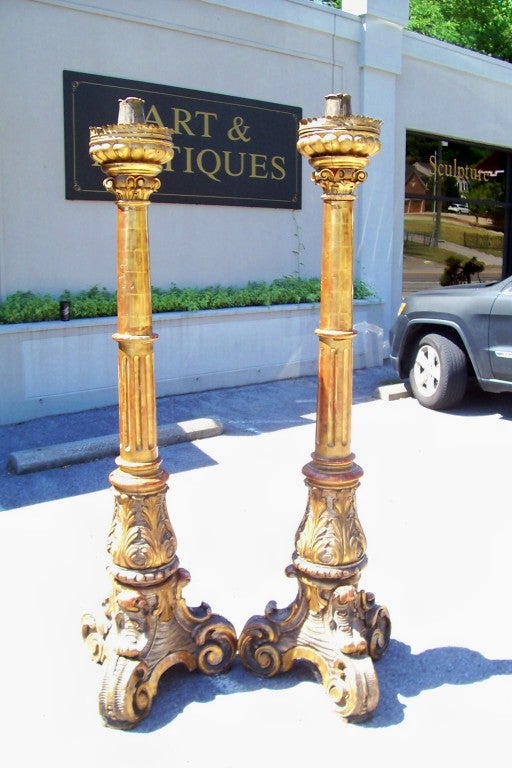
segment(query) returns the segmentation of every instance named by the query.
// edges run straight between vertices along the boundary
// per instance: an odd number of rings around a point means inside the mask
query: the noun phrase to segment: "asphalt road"
[[[403,295],[407,295],[416,291],[440,287],[440,277],[444,269],[444,265],[434,261],[430,261],[410,256],[404,256],[403,263],[403,274],[402,291]],[[494,263],[487,263],[485,269],[481,274],[481,281],[497,280],[501,279],[501,260],[494,260]],[[487,261],[494,258],[486,255]]]

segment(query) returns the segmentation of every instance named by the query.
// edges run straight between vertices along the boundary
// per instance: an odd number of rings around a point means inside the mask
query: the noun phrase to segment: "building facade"
[[[307,0],[82,0],[3,0],[0,9],[0,61],[5,75],[1,86],[4,117],[0,124],[0,300],[18,290],[58,295],[64,290],[82,290],[97,285],[115,289],[115,220],[112,201],[74,196],[69,192],[71,115],[65,104],[65,72],[120,83],[127,81],[166,91],[177,90],[182,98],[208,96],[204,107],[187,107],[184,100],[162,114],[155,108],[149,117],[174,128],[183,182],[204,180],[215,190],[222,176],[240,177],[238,198],[272,180],[279,184],[291,168],[279,115],[283,112],[310,117],[324,114],[324,95],[333,92],[351,93],[353,112],[382,119],[381,152],[370,161],[368,179],[358,192],[355,217],[355,276],[370,285],[383,304],[382,327],[385,338],[399,305],[403,288],[405,183],[412,158],[407,157],[410,135],[430,136],[431,141],[478,145],[507,158],[512,142],[507,116],[512,113],[512,65],[407,31],[409,0],[345,0],[342,12]],[[241,285],[252,280],[272,280],[292,273],[308,277],[319,274],[321,243],[321,201],[306,161],[297,160],[299,193],[294,200],[266,205],[208,200],[191,197],[150,206],[152,285],[159,286]],[[211,146],[218,122],[211,98],[224,101],[242,107],[229,115],[232,144]],[[237,123],[243,108],[260,109],[259,146],[249,147],[249,121]],[[409,211],[432,212],[431,208],[408,196]],[[506,224],[502,225],[505,269],[510,265]],[[460,193],[438,193],[446,206]],[[108,122],[117,122],[117,106],[114,97]],[[508,216],[508,196],[497,203]],[[428,165],[431,154],[416,160]],[[424,175],[425,195],[432,196]]]

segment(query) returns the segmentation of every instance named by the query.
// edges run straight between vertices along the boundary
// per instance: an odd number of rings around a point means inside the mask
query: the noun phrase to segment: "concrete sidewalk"
[[[471,392],[460,408],[447,414],[427,411],[410,398],[375,399],[374,390],[395,378],[389,366],[355,371],[351,444],[364,473],[358,493],[358,511],[368,542],[368,566],[362,574],[361,587],[375,592],[378,603],[388,606],[393,624],[391,646],[376,667],[381,691],[378,709],[369,723],[351,726],[340,719],[312,668],[303,663],[281,676],[263,681],[244,670],[237,659],[230,674],[212,678],[175,668],[163,677],[149,717],[131,733],[103,727],[96,710],[103,668],[90,662],[79,631],[81,614],[94,609],[108,592],[104,571],[106,538],[112,514],[112,498],[107,478],[114,464],[110,457],[17,476],[4,468],[9,453],[111,434],[117,429],[117,409],[104,409],[1,428],[0,506],[1,570],[6,587],[3,613],[4,688],[1,700],[4,764],[14,768],[41,763],[61,767],[162,765],[225,768],[289,765],[302,768],[314,763],[410,766],[488,765],[490,755],[509,761],[512,718],[512,655],[508,591],[512,574],[512,522],[507,495],[511,437],[512,397]],[[273,598],[281,608],[295,598],[296,582],[284,576],[307,497],[301,471],[314,447],[316,378],[305,378],[159,400],[159,424],[203,418],[220,420],[223,434],[161,448],[164,466],[171,472],[168,509],[177,536],[179,561],[192,575],[183,595],[191,607],[204,601],[240,629]]]

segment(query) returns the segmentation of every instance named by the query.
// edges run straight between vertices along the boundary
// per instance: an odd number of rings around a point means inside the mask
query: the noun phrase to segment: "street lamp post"
[[[376,605],[373,594],[358,589],[360,573],[366,562],[366,540],[356,511],[356,492],[362,472],[350,450],[353,364],[353,206],[355,187],[367,178],[365,169],[370,157],[380,150],[380,121],[351,114],[349,95],[327,95],[325,117],[302,119],[299,130],[298,149],[314,168],[312,179],[323,191],[323,233],[319,343],[316,440],[312,459],[303,469],[308,490],[307,508],[295,538],[295,552],[286,574],[298,579],[298,593],[294,602],[285,609],[278,609],[273,601],[269,603],[264,616],[253,616],[246,624],[239,638],[239,650],[244,666],[258,674],[267,677],[289,670],[296,658],[313,662],[321,674],[324,686],[346,719],[361,720],[371,715],[378,703],[379,689],[372,661],[381,657],[389,642],[390,622],[387,609]]]
[[[114,338],[118,344],[119,423],[120,453],[109,479],[114,491],[114,514],[108,540],[112,589],[104,604],[104,616],[100,619],[88,614],[82,618],[82,634],[96,661],[106,664],[99,700],[100,713],[108,725],[119,728],[131,728],[148,714],[162,673],[170,667],[180,663],[208,674],[224,672],[229,668],[236,649],[236,638],[233,626],[221,617],[214,615],[206,604],[189,610],[181,594],[191,576],[179,566],[176,537],[168,515],[166,501],[168,473],[162,468],[158,451],[153,346],[157,336],[153,333],[147,214],[150,195],[161,186],[157,176],[173,155],[172,131],[165,127],[145,124],[142,99],[128,98],[120,101],[118,124],[91,128],[89,153],[107,175],[103,186],[115,195],[117,208],[117,252],[118,328]]]
[[[441,236],[442,212],[442,202],[441,198],[443,193],[443,188],[442,175],[438,172],[443,160],[443,148],[448,146],[448,141],[439,140],[438,144],[438,148],[434,153],[435,160],[434,183],[434,203],[435,209],[433,234],[430,243],[430,247],[438,247]]]

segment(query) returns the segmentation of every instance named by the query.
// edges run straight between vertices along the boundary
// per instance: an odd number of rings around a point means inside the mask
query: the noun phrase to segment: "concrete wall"
[[[208,311],[155,314],[153,327],[159,337],[155,346],[155,375],[157,396],[177,394],[316,374],[317,367],[318,339],[314,331],[318,324],[319,304],[285,305]],[[2,395],[0,399],[0,424],[8,424],[51,415],[115,404],[118,398],[116,345],[111,338],[116,328],[116,318],[94,318],[63,323],[58,321],[24,324],[0,325],[0,360],[8,364],[8,371],[2,378]],[[354,306],[354,326],[357,332],[354,347],[354,367],[361,368],[381,364],[386,347],[382,332],[383,304],[376,301],[355,301]]]

